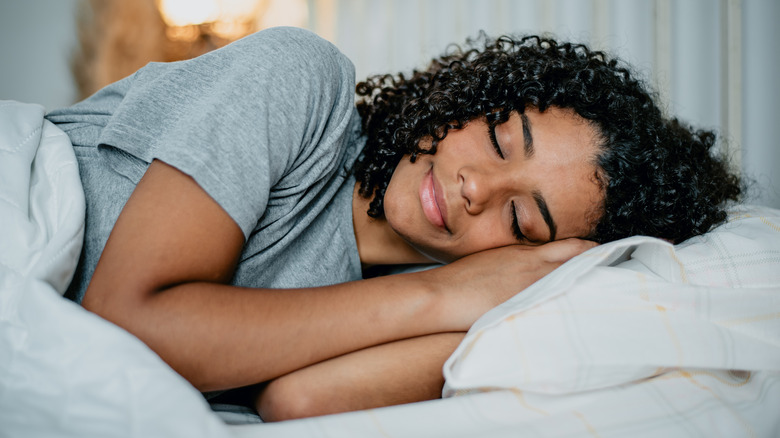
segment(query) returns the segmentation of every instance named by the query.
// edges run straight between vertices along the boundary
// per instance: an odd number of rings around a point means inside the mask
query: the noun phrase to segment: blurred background
[[[423,67],[429,58],[444,51],[449,43],[461,43],[484,29],[490,36],[505,33],[547,33],[559,38],[583,42],[616,55],[632,64],[642,77],[660,93],[662,106],[671,114],[700,127],[717,130],[726,140],[726,148],[735,166],[754,181],[750,201],[780,208],[780,91],[777,81],[780,75],[780,1],[776,0],[0,0],[0,98],[39,103],[50,109],[68,105],[129,74],[150,61],[171,61],[199,55],[257,30],[281,24],[308,28],[337,45],[355,63],[358,80],[375,73],[393,73]]]

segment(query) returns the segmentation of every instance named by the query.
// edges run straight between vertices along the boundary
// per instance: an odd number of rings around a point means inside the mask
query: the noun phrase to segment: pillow
[[[743,206],[732,210],[726,223],[708,233],[674,246],[662,240],[646,237],[634,237],[599,246],[575,258],[478,320],[444,366],[445,386],[442,394],[449,396],[502,388],[548,395],[572,394],[620,386],[667,373],[671,370],[739,370],[780,372],[780,211],[768,208]]]

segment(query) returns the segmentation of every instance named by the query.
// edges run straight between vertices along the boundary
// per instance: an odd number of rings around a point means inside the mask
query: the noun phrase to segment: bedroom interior
[[[780,433],[780,232],[780,123],[780,89],[775,83],[780,67],[779,3],[773,0],[633,0],[213,0],[200,2],[168,0],[30,0],[0,4],[0,78],[0,230],[15,230],[0,240],[0,436],[364,437],[579,436],[679,436],[704,435],[773,437]],[[150,62],[186,60],[261,29],[279,25],[308,28],[337,45],[355,64],[358,79],[377,72],[410,71],[454,41],[463,41],[483,29],[490,34],[547,32],[616,53],[641,70],[646,81],[654,86],[668,112],[696,125],[718,130],[733,165],[752,183],[746,204],[731,209],[728,223],[679,245],[639,236],[599,246],[574,259],[478,320],[444,367],[445,384],[441,400],[278,423],[264,423],[252,413],[235,406],[209,406],[200,394],[137,338],[60,297],[74,269],[83,231],[83,202],[75,160],[56,149],[68,139],[41,122],[44,111],[73,103]]]
[[[780,16],[780,5],[772,0],[698,0],[679,2],[668,0],[489,0],[395,0],[312,0],[278,1],[267,0],[227,1],[233,14],[243,11],[251,18],[232,28],[239,32],[227,37],[207,32],[197,41],[165,39],[166,23],[157,7],[186,3],[190,21],[198,20],[196,3],[147,0],[134,2],[65,0],[36,0],[0,3],[0,53],[4,60],[0,97],[39,104],[49,109],[71,104],[100,85],[126,74],[149,60],[175,59],[194,55],[254,29],[276,25],[304,26],[334,43],[355,63],[357,79],[373,73],[409,71],[445,49],[447,44],[475,36],[482,28],[490,34],[549,32],[559,37],[582,41],[622,57],[645,74],[646,80],[658,90],[670,112],[695,125],[716,129],[728,140],[729,154],[737,167],[755,181],[751,194],[758,204],[780,208],[780,149],[773,146],[780,133],[776,115],[780,113],[780,89],[772,85],[780,68],[780,54],[774,49],[780,38],[776,23]],[[204,0],[202,11],[214,13],[216,0]],[[194,27],[204,32],[210,25],[182,26],[192,37]],[[95,6],[94,15],[82,13],[87,5]],[[79,35],[93,37],[80,42]]]

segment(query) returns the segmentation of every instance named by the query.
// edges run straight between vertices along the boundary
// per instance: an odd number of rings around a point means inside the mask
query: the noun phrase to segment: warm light
[[[229,41],[239,38],[259,29],[282,25],[304,27],[308,26],[308,6],[306,0],[157,0],[160,12],[167,26],[166,33],[170,39],[177,41],[195,41],[203,35],[209,35]]]
[[[180,26],[197,25],[216,22],[230,22],[245,21],[254,18],[262,0],[158,0],[160,10],[166,23],[170,26]]]
[[[170,26],[181,26],[196,25],[215,21],[219,16],[219,8],[216,0],[159,0],[159,8],[165,22]]]
[[[260,5],[266,1],[260,0],[218,0],[217,3],[219,11],[219,17],[218,21],[228,22],[245,21],[253,19],[257,13]]]
[[[309,12],[306,0],[270,0],[268,6],[263,12],[260,22],[260,28],[265,28],[282,25],[300,27],[306,27],[308,24],[308,18]]]

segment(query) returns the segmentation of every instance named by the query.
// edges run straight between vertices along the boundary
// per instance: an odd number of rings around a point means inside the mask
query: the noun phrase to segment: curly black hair
[[[725,220],[728,201],[738,201],[742,192],[739,178],[729,170],[727,160],[716,153],[716,136],[712,131],[695,130],[676,119],[666,117],[656,103],[656,95],[620,61],[581,44],[563,43],[537,36],[488,38],[483,32],[478,38],[467,41],[466,49],[451,45],[449,52],[433,60],[426,70],[414,70],[408,77],[403,74],[373,76],[357,85],[358,107],[367,141],[364,151],[355,169],[360,195],[371,200],[368,215],[378,218],[383,217],[383,198],[394,169],[406,154],[413,162],[419,154],[433,154],[450,129],[459,129],[472,120],[483,117],[493,126],[505,122],[513,111],[521,113],[529,106],[543,112],[550,107],[570,109],[595,126],[600,138],[599,152],[596,158],[605,195],[599,218],[591,235],[582,237],[599,242],[606,242],[634,235],[648,235],[678,242],[705,232]]]

